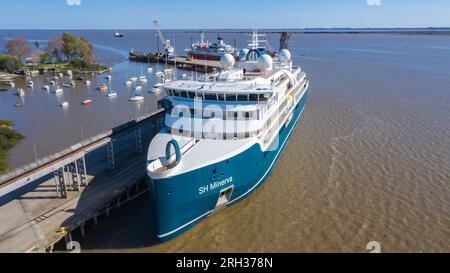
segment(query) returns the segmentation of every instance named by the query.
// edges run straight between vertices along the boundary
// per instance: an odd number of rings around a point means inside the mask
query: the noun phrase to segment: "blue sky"
[[[0,29],[145,29],[152,28],[152,19],[158,19],[163,28],[197,28],[201,29],[216,28],[248,28],[254,25],[260,28],[300,28],[323,27],[450,27],[450,0],[242,0],[238,1],[196,0],[42,0],[2,0],[0,22]]]

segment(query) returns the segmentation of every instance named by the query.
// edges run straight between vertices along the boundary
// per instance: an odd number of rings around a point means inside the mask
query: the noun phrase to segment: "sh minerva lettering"
[[[222,187],[233,182],[233,177],[230,177],[221,181],[217,181],[208,185],[200,187],[199,190],[199,194],[201,195],[214,190]]]

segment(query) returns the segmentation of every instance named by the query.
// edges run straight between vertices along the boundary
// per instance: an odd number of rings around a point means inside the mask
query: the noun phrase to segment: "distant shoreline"
[[[303,28],[288,28],[282,29],[278,28],[274,29],[266,28],[259,29],[260,32],[271,33],[277,34],[283,32],[302,34],[386,34],[409,35],[442,35],[446,36],[450,35],[450,27],[430,27],[428,28]],[[202,32],[209,33],[249,33],[251,29],[162,29],[166,32],[179,33],[198,33]],[[0,31],[119,31],[116,29],[43,29],[0,29]],[[121,31],[156,31],[153,29],[122,29]]]

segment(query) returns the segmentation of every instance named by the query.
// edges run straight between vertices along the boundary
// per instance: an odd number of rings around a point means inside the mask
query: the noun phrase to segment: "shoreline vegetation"
[[[17,145],[25,137],[13,129],[14,122],[10,120],[6,120],[0,119],[0,175],[2,175],[9,171],[10,169],[8,161],[8,155],[9,151]]]
[[[65,31],[60,37],[55,37],[50,40],[45,49],[41,49],[41,45],[39,41],[35,41],[33,50],[30,41],[20,37],[12,38],[5,46],[5,54],[0,54],[0,70],[5,75],[11,74],[26,75],[28,76],[37,73],[46,74],[44,73],[65,72],[69,70],[75,73],[80,74],[95,73],[102,74],[112,69],[101,64],[94,59],[92,44],[88,40],[83,37],[79,38]]]

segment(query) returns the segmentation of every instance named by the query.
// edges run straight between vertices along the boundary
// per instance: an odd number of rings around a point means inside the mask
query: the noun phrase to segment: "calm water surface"
[[[106,219],[96,231],[90,231],[81,245],[88,251],[177,252],[314,252],[319,251],[368,252],[365,248],[369,241],[380,241],[383,251],[420,252],[446,252],[450,251],[450,94],[450,36],[434,36],[354,34],[311,34],[293,36],[292,47],[295,63],[302,65],[311,80],[310,97],[302,118],[272,175],[253,195],[231,208],[202,222],[183,235],[167,243],[156,245],[152,233],[149,197],[144,196]],[[145,31],[128,31],[123,39],[114,39],[110,31],[74,32],[82,34],[94,43],[97,56],[103,63],[113,65],[113,88],[119,91],[118,99],[110,99],[94,90],[104,79],[97,77],[89,89],[80,83],[74,90],[68,88],[63,95],[71,104],[67,110],[59,109],[58,104],[63,98],[41,90],[39,86],[44,79],[36,78],[37,85],[34,90],[27,90],[22,110],[12,107],[21,100],[11,92],[0,92],[0,117],[16,120],[16,129],[28,137],[11,152],[11,164],[16,167],[34,159],[33,142],[36,142],[38,157],[54,152],[88,136],[98,133],[130,118],[155,109],[158,97],[145,93],[146,99],[141,105],[128,102],[130,91],[123,84],[126,78],[145,74],[147,65],[130,63],[124,60],[129,49],[151,50],[157,47],[153,32]],[[61,32],[55,31],[0,31],[0,48],[10,37],[19,36],[44,42]],[[195,34],[167,33],[168,38],[174,38],[178,52],[189,46],[191,39]],[[222,34],[230,44],[235,37],[237,46],[244,47],[247,38],[244,34]],[[91,108],[81,107],[80,102],[88,97],[95,101]],[[270,35],[270,41],[274,46],[278,46],[278,35]],[[150,90],[151,83],[143,89]]]

